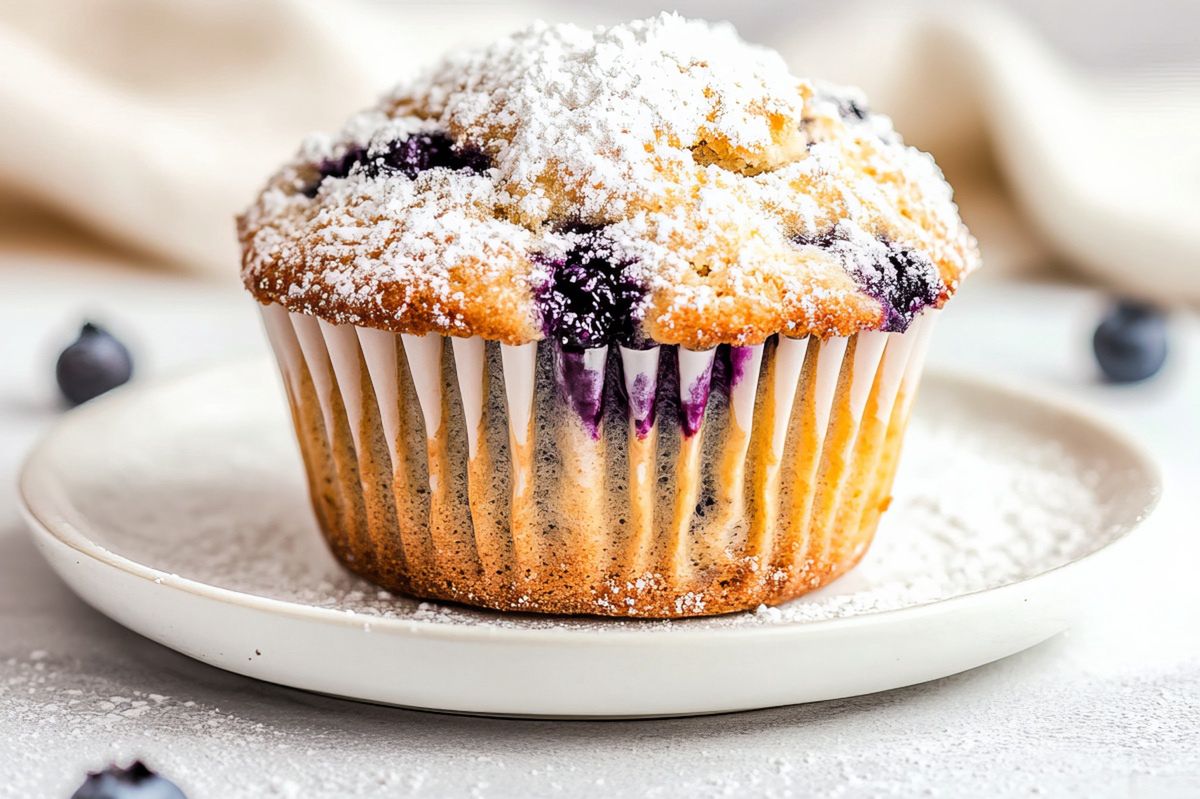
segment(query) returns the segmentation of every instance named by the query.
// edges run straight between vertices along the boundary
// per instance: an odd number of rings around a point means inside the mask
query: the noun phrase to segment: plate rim
[[[768,624],[707,628],[670,627],[670,620],[587,617],[593,623],[621,622],[606,630],[445,623],[420,619],[385,617],[314,606],[227,588],[154,568],[101,546],[65,518],[47,519],[53,515],[32,496],[51,446],[73,428],[135,396],[265,360],[245,357],[123,387],[66,413],[40,435],[21,463],[16,487],[19,510],[37,544],[39,537],[65,546],[107,567],[215,602],[335,626],[362,628],[364,620],[369,622],[372,634],[413,635],[453,642],[499,639],[554,644],[618,645],[653,635],[669,635],[674,643],[697,639],[749,639],[779,636],[820,635],[831,628],[868,627],[956,611],[997,593],[1014,591],[1058,577],[1066,570],[1075,571],[1123,547],[1157,507],[1163,492],[1162,468],[1146,447],[1081,401],[1052,392],[962,370],[929,368],[921,379],[967,389],[1001,394],[1074,419],[1109,439],[1145,478],[1148,490],[1136,517],[1121,525],[1126,529],[1096,549],[1041,572],[1003,584],[909,606],[868,612],[860,615],[808,621],[794,620]],[[511,618],[512,614],[481,608],[471,610]]]

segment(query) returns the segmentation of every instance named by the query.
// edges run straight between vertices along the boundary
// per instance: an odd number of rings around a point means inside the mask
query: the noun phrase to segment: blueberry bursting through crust
[[[358,168],[373,176],[394,172],[412,178],[429,169],[469,170],[478,174],[490,168],[490,161],[485,153],[470,147],[460,147],[444,132],[415,134],[389,144],[386,149],[373,151],[365,147],[352,148],[339,158],[329,159],[318,166],[319,179],[303,188],[302,193],[309,198],[315,197],[322,182],[328,177],[343,178]]]
[[[568,349],[587,349],[618,343],[633,347],[644,347],[637,330],[636,310],[646,291],[630,274],[632,264],[616,258],[602,228],[575,223],[565,230],[574,243],[562,258],[535,257],[549,270],[550,278],[536,293],[545,335]]]
[[[574,241],[565,256],[557,258],[535,255],[535,259],[549,270],[550,278],[536,293],[545,335],[569,350],[582,350],[619,342],[628,346],[643,347],[649,345],[638,337],[635,310],[646,292],[629,274],[630,263],[616,259],[601,227],[574,223],[563,230]],[[445,132],[415,134],[392,143],[382,151],[356,146],[338,158],[326,160],[317,167],[319,178],[303,188],[302,193],[311,198],[316,196],[325,178],[343,178],[360,169],[372,177],[397,172],[411,178],[430,169],[468,170],[480,175],[491,166],[487,155],[475,148],[457,145]]]
[[[646,291],[630,273],[632,264],[617,257],[602,228],[574,223],[563,231],[571,241],[571,245],[562,257],[534,256],[549,272],[548,280],[535,292],[545,336],[558,345],[558,379],[560,390],[595,439],[599,434],[605,390],[602,372],[591,371],[585,363],[584,350],[617,344],[638,348],[650,345],[639,334],[637,309]]]
[[[873,264],[863,264],[852,260],[846,267],[863,291],[880,302],[884,316],[882,330],[886,332],[904,332],[921,311],[937,302],[944,290],[944,284],[932,261],[915,251],[904,248],[886,239],[879,239],[883,246]],[[814,246],[837,255],[844,239],[833,229],[813,236],[796,235],[792,238],[795,243],[802,246]]]

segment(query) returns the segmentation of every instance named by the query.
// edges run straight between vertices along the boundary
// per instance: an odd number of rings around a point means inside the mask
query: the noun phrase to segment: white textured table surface
[[[57,417],[52,378],[54,355],[83,314],[107,323],[137,350],[139,376],[162,374],[263,347],[253,310],[234,288],[201,285],[142,272],[75,268],[40,257],[1,256],[0,275],[0,797],[68,797],[87,767],[140,755],[180,783],[191,797],[480,796],[988,796],[1195,797],[1200,792],[1200,563],[1200,323],[1194,315],[1175,317],[1172,359],[1165,374],[1141,387],[1102,386],[1095,378],[1087,341],[1100,304],[1096,296],[1078,290],[976,282],[953,304],[936,336],[933,363],[1018,379],[1089,402],[1155,451],[1164,467],[1168,487],[1161,508],[1131,549],[1128,580],[1097,600],[1094,613],[1070,633],[1007,660],[936,682],[868,697],[717,717],[639,722],[504,721],[413,712],[345,702],[251,681],[201,665],[118,627],[77,600],[40,561],[19,520],[12,485],[22,456],[39,432]]]

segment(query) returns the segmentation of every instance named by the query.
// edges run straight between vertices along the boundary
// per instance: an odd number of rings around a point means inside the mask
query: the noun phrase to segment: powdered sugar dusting
[[[880,239],[918,254],[939,304],[978,261],[974,243],[960,221],[949,189],[931,158],[903,144],[885,116],[870,112],[861,93],[793,77],[777,53],[743,43],[731,28],[668,15],[595,30],[540,23],[483,49],[454,53],[411,84],[399,87],[377,107],[354,116],[338,137],[312,136],[241,219],[245,281],[259,298],[329,319],[405,332],[477,335],[519,344],[542,336],[536,290],[547,280],[540,256],[568,248],[564,227],[581,224],[602,229],[617,261],[634,264],[646,297],[636,311],[649,339],[703,348],[717,343],[756,344],[775,333],[841,335],[888,324],[875,287],[895,278],[878,255]],[[411,175],[357,165],[328,175],[321,168],[333,160],[376,156],[417,135],[444,135],[487,160],[486,170],[438,169]],[[837,226],[844,246],[826,253],[795,245]]]
[[[453,55],[412,90],[401,90],[393,101],[420,108],[443,121],[455,135],[481,144],[496,155],[496,165],[518,217],[536,224],[568,214],[596,224],[623,217],[648,199],[663,202],[675,187],[663,179],[663,173],[683,172],[700,160],[692,150],[700,147],[708,158],[734,157],[760,168],[776,165],[805,150],[808,140],[799,126],[779,128],[773,120],[800,118],[804,99],[781,58],[772,51],[745,45],[729,25],[711,25],[664,14],[658,18],[588,31],[568,25],[535,25],[484,50]],[[587,187],[572,197],[554,189],[566,186]]]

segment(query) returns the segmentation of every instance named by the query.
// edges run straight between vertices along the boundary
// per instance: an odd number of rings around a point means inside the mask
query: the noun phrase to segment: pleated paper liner
[[[640,351],[617,347],[570,352],[547,341],[511,346],[476,339],[398,334],[322,321],[268,304],[262,314],[284,378],[317,520],[335,556],[351,570],[391,591],[505,610],[662,618],[715,614],[780,603],[828,583],[862,558],[889,498],[903,436],[936,312],[925,312],[904,334],[872,332],[827,340],[774,337],[762,345],[698,351],[663,346]]]

